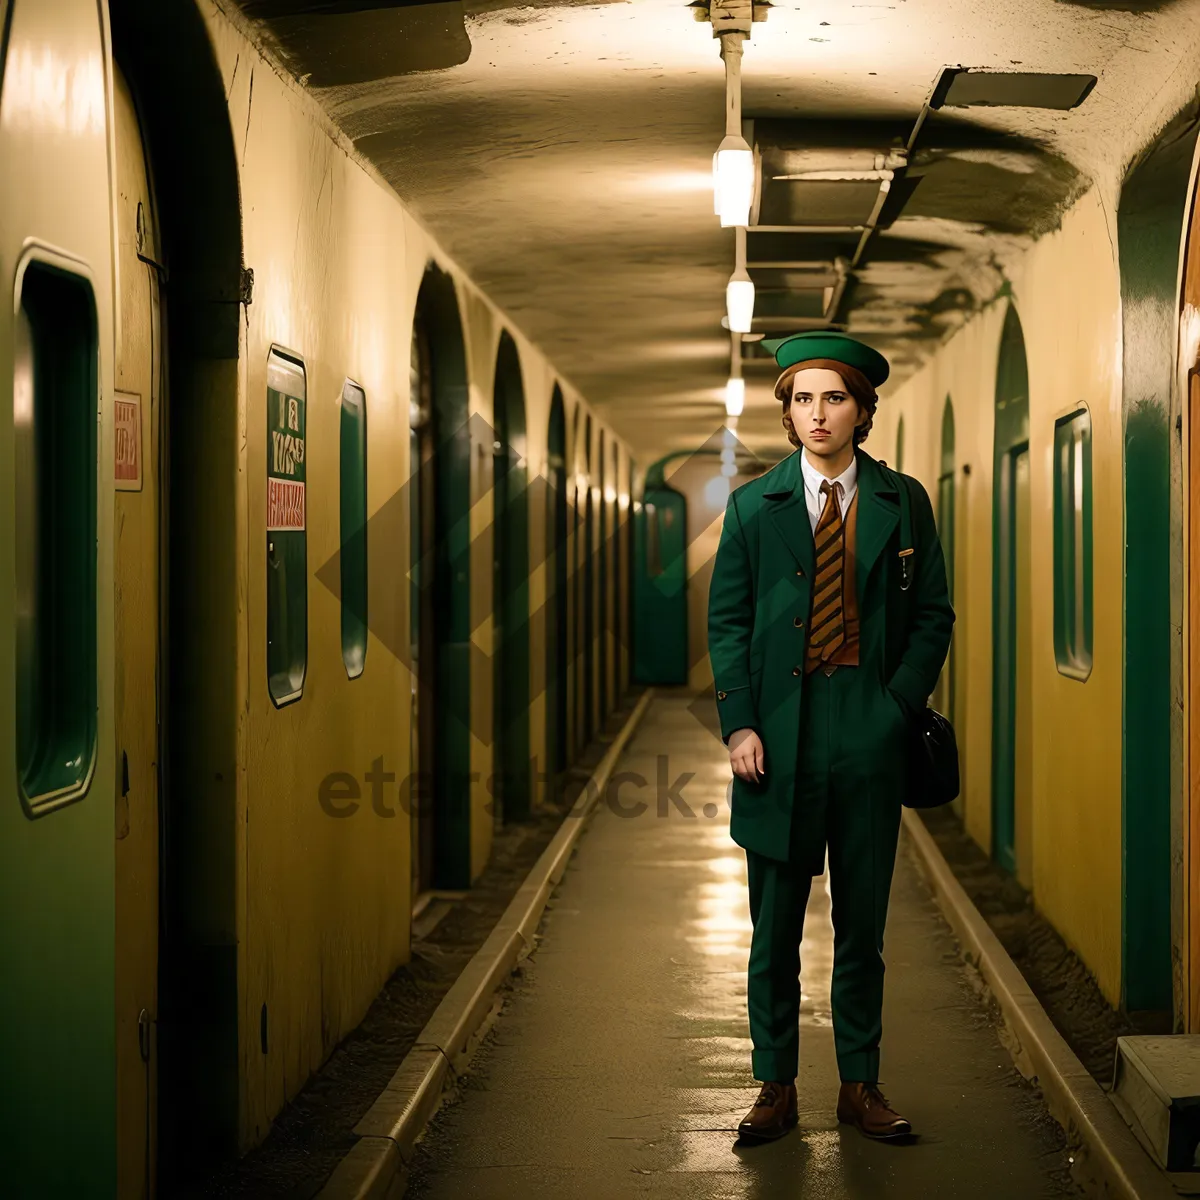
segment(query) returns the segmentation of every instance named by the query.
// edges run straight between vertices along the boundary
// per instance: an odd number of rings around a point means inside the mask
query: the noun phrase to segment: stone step
[[[1126,1036],[1118,1038],[1112,1097],[1117,1107],[1142,1143],[1164,1169],[1172,1172],[1193,1170],[1197,1167],[1196,1153],[1200,1138],[1200,1034]]]

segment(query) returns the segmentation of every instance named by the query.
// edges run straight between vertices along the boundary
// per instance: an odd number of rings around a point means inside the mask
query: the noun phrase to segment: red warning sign
[[[267,531],[305,530],[305,483],[278,479],[268,477],[268,510]]]
[[[114,401],[114,469],[116,489],[138,491],[142,486],[141,406],[140,395],[116,391]]]

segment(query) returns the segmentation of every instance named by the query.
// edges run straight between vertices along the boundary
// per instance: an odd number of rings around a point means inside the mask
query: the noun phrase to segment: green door
[[[686,579],[686,500],[681,493],[665,486],[646,490],[635,524],[634,613],[634,679],[643,684],[679,685],[688,683],[688,623]]]
[[[546,688],[546,743],[552,775],[566,768],[568,755],[568,725],[567,706],[568,684],[568,570],[567,549],[568,511],[564,404],[561,389],[556,386],[552,397],[548,437],[550,492],[547,505],[548,575],[553,590],[547,619]]]
[[[528,473],[526,465],[525,406],[518,352],[507,332],[501,338],[497,367],[494,401],[495,424],[493,549],[494,559],[493,762],[492,797],[498,819],[522,819],[530,811]]]
[[[943,412],[941,443],[941,462],[938,480],[936,523],[945,558],[949,600],[954,603],[956,488],[956,453],[954,416],[950,397],[947,396]],[[953,720],[955,705],[954,675],[955,649],[953,638],[950,652],[936,691],[935,707]],[[956,804],[961,806],[961,796]]]
[[[1014,307],[1009,306],[1002,332],[996,383],[993,515],[993,657],[992,818],[993,857],[1009,872],[1018,873],[1018,813],[1021,808],[1023,834],[1027,781],[1023,760],[1028,750],[1023,733],[1028,703],[1024,676],[1020,671],[1020,636],[1026,628],[1020,619],[1029,588],[1027,530],[1020,518],[1027,509],[1028,459],[1028,374],[1022,330]]]
[[[1188,921],[1172,938],[1174,880],[1186,885],[1171,828],[1179,811],[1186,826],[1196,789],[1176,776],[1176,736],[1188,737],[1188,724],[1176,707],[1173,673],[1182,656],[1173,609],[1185,540],[1195,528],[1197,496],[1194,481],[1182,488],[1174,465],[1183,451],[1176,425],[1176,346],[1181,308],[1194,310],[1197,302],[1196,257],[1200,253],[1193,205],[1193,161],[1198,129],[1185,109],[1146,148],[1123,181],[1116,214],[1122,302],[1123,364],[1125,561],[1120,580],[1093,580],[1093,587],[1123,586],[1123,609],[1139,634],[1124,638],[1122,791],[1123,879],[1122,968],[1124,1009],[1172,1015],[1175,950],[1188,954]],[[1196,375],[1192,371],[1184,401],[1193,417],[1200,409]],[[1180,999],[1186,1028],[1194,1029],[1187,978]],[[1193,418],[1188,453],[1195,481],[1197,432]],[[1187,239],[1182,297],[1179,278],[1181,234]],[[1190,919],[1193,930],[1200,915],[1193,908]]]
[[[433,792],[419,801],[432,843],[431,886],[455,890],[470,887],[470,778],[471,664],[472,655],[470,597],[470,473],[472,446],[465,353],[454,279],[432,264],[427,268],[418,297],[417,311],[428,349],[429,390],[432,421],[429,503],[432,532],[432,577],[425,612],[431,626],[425,676],[431,686],[419,680],[420,703],[432,698],[430,773]]]
[[[609,523],[608,503],[605,497],[605,486],[607,478],[606,440],[601,430],[599,444],[600,477],[597,485],[600,495],[598,503],[598,538],[597,555],[598,609],[597,632],[598,648],[598,722],[602,725],[608,711],[608,575]]]
[[[591,457],[592,425],[590,414],[585,421],[586,474],[587,478],[583,510],[583,604],[582,608],[583,688],[583,744],[590,742],[595,726],[595,640],[596,636],[595,585],[595,549],[592,462]]]

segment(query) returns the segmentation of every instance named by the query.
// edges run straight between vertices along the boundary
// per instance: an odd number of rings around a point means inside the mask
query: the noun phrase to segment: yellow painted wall
[[[1029,370],[1032,531],[1032,665],[1033,892],[1036,905],[1094,973],[1108,1001],[1118,1003],[1121,971],[1121,732],[1123,542],[1120,293],[1112,236],[1116,221],[1093,188],[1064,217],[1061,228],[1033,245],[1012,273],[1012,294],[1024,333]],[[868,451],[893,459],[897,419],[905,420],[905,467],[934,495],[940,459],[941,413],[947,392],[954,402],[959,472],[956,574],[958,676],[955,720],[963,748],[965,820],[972,837],[991,850],[992,464],[995,377],[1000,333],[1008,300],[1002,297],[963,327],[918,374],[894,390],[884,389]],[[1083,684],[1058,673],[1053,650],[1053,440],[1055,420],[1082,404],[1091,410],[1093,444],[1094,668]]]
[[[262,1140],[273,1117],[363,1015],[387,978],[409,956],[409,823],[395,781],[383,784],[384,816],[374,812],[365,776],[377,758],[402,781],[408,769],[410,679],[406,670],[373,631],[408,627],[408,522],[394,539],[372,527],[368,550],[372,630],[363,675],[348,681],[342,661],[339,600],[314,576],[339,550],[338,481],[339,402],[347,376],[365,388],[368,417],[368,514],[374,514],[401,488],[409,472],[408,382],[412,317],[425,265],[432,257],[456,279],[470,381],[470,411],[492,427],[495,358],[502,325],[514,335],[523,367],[531,475],[545,471],[549,406],[556,375],[551,365],[471,283],[399,201],[341,142],[310,97],[261,57],[231,18],[204,4],[225,85],[241,172],[245,264],[255,272],[253,302],[245,311],[239,392],[243,437],[238,488],[241,687],[239,695],[239,965],[242,1146]],[[308,667],[302,699],[276,710],[267,692],[265,654],[265,553],[266,363],[272,343],[302,354],[306,366],[309,617]],[[477,729],[491,729],[492,447],[477,436],[472,459],[472,611],[479,650],[471,681]],[[487,781],[492,769],[490,740],[472,739],[471,878],[485,869],[492,837]],[[351,817],[330,818],[318,802],[319,781],[331,772],[351,772],[362,786],[361,808]],[[531,721],[532,751],[545,762],[544,713],[536,704]],[[531,652],[531,694],[541,692],[545,661]],[[262,1004],[269,1012],[269,1054],[258,1043]],[[563,381],[569,418],[580,397]],[[531,550],[545,529],[532,515]],[[540,617],[530,643],[543,638]]]

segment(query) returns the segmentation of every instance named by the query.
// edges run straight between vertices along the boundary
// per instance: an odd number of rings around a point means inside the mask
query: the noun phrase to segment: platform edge
[[[538,859],[493,930],[456,980],[383,1091],[355,1128],[360,1139],[342,1159],[318,1194],[316,1200],[396,1200],[405,1193],[413,1146],[439,1106],[443,1084],[466,1066],[472,1046],[472,1035],[489,1014],[491,999],[512,970],[532,949],[534,932],[555,886],[562,877],[574,846],[584,831],[587,818],[599,802],[616,763],[652,701],[656,689],[648,686],[589,778],[582,802],[566,814],[563,824]]]
[[[904,808],[902,824],[942,912],[959,940],[964,957],[976,967],[996,1002],[1019,1051],[1012,1056],[1020,1071],[1039,1085],[1051,1114],[1070,1137],[1077,1137],[1104,1196],[1120,1200],[1178,1200],[1177,1191],[1147,1155],[1114,1104],[1064,1040],[998,938],[955,877],[933,837],[915,810]]]

